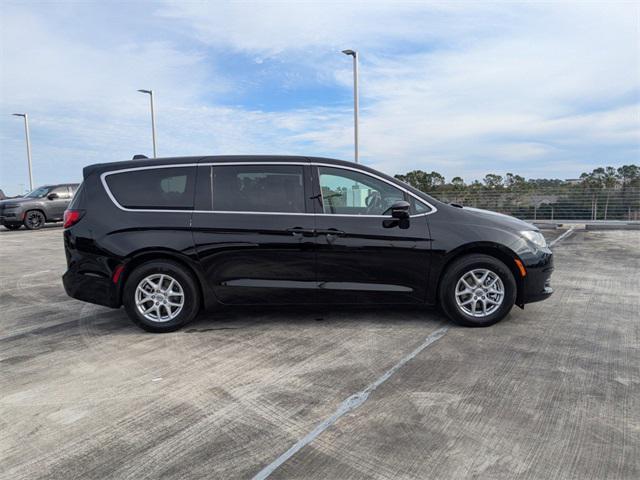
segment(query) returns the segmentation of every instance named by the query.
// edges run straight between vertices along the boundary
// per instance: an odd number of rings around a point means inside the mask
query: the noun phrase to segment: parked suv
[[[551,295],[552,254],[538,228],[509,216],[442,203],[395,179],[362,165],[325,158],[265,156],[229,156],[156,159],[95,165],[84,168],[84,181],[66,213],[64,239],[68,268],[62,279],[67,293],[76,299],[116,308],[123,305],[133,321],[146,330],[157,332],[173,331],[191,321],[200,309],[226,305],[348,304],[439,304],[452,320],[466,326],[489,326],[506,316],[513,306],[541,300]]]
[[[0,202],[0,223],[10,230],[18,230],[23,224],[27,229],[34,230],[43,227],[45,223],[62,221],[64,212],[78,188],[78,184],[59,184],[42,186],[32,191],[23,197],[8,199]]]

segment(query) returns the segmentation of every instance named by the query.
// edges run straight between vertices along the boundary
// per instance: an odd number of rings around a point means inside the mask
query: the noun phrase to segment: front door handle
[[[311,229],[305,229],[301,227],[292,227],[294,228],[289,228],[288,227],[287,232],[294,236],[298,237],[303,236],[312,236],[315,234],[315,230]]]
[[[336,237],[336,236],[340,237],[345,236],[345,232],[343,231],[331,228],[332,229],[322,230],[316,230],[316,234],[323,234],[329,236]]]
[[[324,230],[317,230],[316,233],[319,234],[324,234],[328,244],[333,244],[335,241],[337,237],[341,237],[345,235],[345,232],[343,231],[331,228],[332,229]]]

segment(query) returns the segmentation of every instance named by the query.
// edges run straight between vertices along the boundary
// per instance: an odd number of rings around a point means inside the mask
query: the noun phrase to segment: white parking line
[[[304,447],[310,443],[345,414],[357,408],[364,403],[372,392],[379,386],[387,380],[399,369],[407,363],[427,347],[435,342],[444,336],[448,330],[448,327],[443,327],[430,334],[419,346],[403,358],[379,378],[364,389],[349,397],[341,403],[335,412],[329,417],[320,423],[310,432],[275,460],[255,475],[252,480],[263,480],[270,476],[274,471]]]
[[[549,247],[553,246],[557,243],[570,235],[575,231],[575,227],[571,227],[571,228],[561,235],[549,243]]]

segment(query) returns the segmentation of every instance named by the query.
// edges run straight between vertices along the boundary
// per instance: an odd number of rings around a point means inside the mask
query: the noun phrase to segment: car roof
[[[105,163],[89,165],[83,169],[83,176],[86,178],[89,174],[132,168],[171,165],[207,163],[257,162],[255,163],[265,162],[302,163],[317,162],[355,166],[355,163],[330,158],[286,155],[214,155],[208,156],[169,157],[161,158],[148,158]],[[357,165],[359,168],[363,165]]]
[[[160,158],[148,158],[89,165],[83,169],[83,177],[85,178],[94,173],[100,174],[111,171],[136,168],[169,165],[212,163],[254,162],[303,163],[318,163],[355,168],[383,177],[420,197],[424,198],[433,204],[441,203],[427,194],[391,176],[359,163],[324,157],[281,155],[211,155],[207,156],[172,157]]]

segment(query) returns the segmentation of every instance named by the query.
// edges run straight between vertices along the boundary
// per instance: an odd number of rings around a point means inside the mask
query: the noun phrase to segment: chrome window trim
[[[180,164],[156,165],[126,168],[104,172],[100,176],[101,182],[106,193],[115,206],[121,210],[131,212],[154,213],[196,213],[219,214],[247,214],[270,215],[301,215],[306,216],[313,215],[361,218],[388,218],[388,215],[367,215],[345,214],[310,213],[280,212],[229,211],[183,209],[140,209],[123,207],[115,198],[107,184],[106,176],[133,171],[168,168],[183,168],[203,166],[262,165],[277,165],[281,166],[294,165],[306,165],[327,167],[354,171],[380,180],[402,191],[431,208],[431,211],[410,216],[413,218],[430,215],[436,212],[438,208],[406,189],[382,177],[358,168],[319,162],[248,162],[211,162]]]
[[[134,212],[155,212],[178,213],[192,213],[194,209],[144,209],[128,208],[121,205],[117,200],[111,191],[106,181],[106,177],[112,175],[134,171],[168,168],[182,168],[197,167],[198,163],[192,163],[188,164],[182,164],[160,165],[126,168],[104,172],[100,175],[101,182],[107,194],[116,207],[123,211]]]

